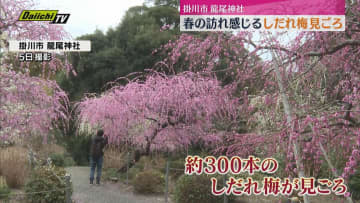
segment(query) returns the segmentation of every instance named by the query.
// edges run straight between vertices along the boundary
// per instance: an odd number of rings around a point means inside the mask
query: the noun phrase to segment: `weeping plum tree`
[[[237,37],[228,33],[222,33],[208,34],[205,38],[200,36],[196,36],[188,34],[183,34],[176,40],[164,45],[158,49],[154,50],[153,54],[169,56],[157,63],[156,68],[174,74],[184,71],[201,72],[206,72],[215,73],[218,79],[224,84],[231,84],[236,85],[238,89],[243,89],[247,86],[247,93],[254,94],[256,91],[261,90],[264,84],[261,72],[262,72],[262,63],[256,51],[250,51],[245,48],[243,39],[239,36],[248,37],[251,37],[251,33],[244,32]],[[238,75],[242,75],[241,80],[238,80]],[[259,80],[252,80],[256,78]]]
[[[0,138],[5,140],[10,139],[13,137],[20,137],[35,134],[45,135],[52,129],[54,120],[66,120],[67,118],[66,111],[67,113],[68,102],[66,94],[58,86],[55,81],[50,81],[35,77],[30,77],[23,74],[12,71],[0,71],[0,134]]]
[[[359,142],[354,142],[358,139],[360,126],[359,117],[359,70],[360,36],[357,22],[360,18],[359,7],[359,2],[353,1],[347,1],[346,19],[346,32],[336,32],[302,33],[295,38],[294,43],[286,46],[275,45],[277,54],[274,58],[281,62],[276,64],[283,73],[280,77],[285,79],[284,85],[293,111],[293,118],[291,122],[291,130],[295,135],[293,139],[298,140],[301,151],[299,157],[307,164],[296,168],[305,170],[309,175],[315,175],[319,173],[323,156],[336,178],[340,174],[327,157],[329,153],[338,152],[333,154],[335,159],[343,159],[348,156],[350,161],[339,166],[343,172],[342,176],[346,179],[355,172],[355,168],[359,163]],[[289,155],[294,156],[290,151]]]
[[[234,84],[240,85],[240,101],[250,101],[250,108],[254,108],[254,113],[247,119],[250,132],[240,137],[252,140],[249,136],[263,135],[263,144],[259,146],[252,142],[240,142],[238,134],[228,135],[233,144],[226,146],[232,154],[238,154],[242,152],[251,150],[254,146],[259,148],[268,149],[269,155],[276,153],[283,153],[287,164],[286,171],[293,176],[318,176],[325,160],[328,166],[327,170],[333,173],[333,177],[342,177],[346,180],[354,173],[360,162],[360,143],[359,139],[360,125],[359,115],[360,109],[360,79],[359,65],[360,45],[359,23],[360,17],[360,5],[358,1],[346,1],[346,32],[304,32],[297,35],[294,39],[281,33],[270,36],[266,33],[262,33],[262,39],[254,42],[251,33],[242,32],[225,39],[223,34],[216,33],[203,39],[184,34],[175,41],[170,42],[164,46],[167,57],[160,63],[169,68],[180,66],[186,61],[193,72],[214,72],[220,64],[220,59],[225,57],[229,62],[226,74],[235,76]],[[255,55],[259,56],[265,52],[272,53],[271,61],[250,61],[252,65],[244,66],[248,60],[248,56]],[[246,47],[251,49],[247,54],[238,54]],[[258,80],[263,80],[263,86],[258,88]],[[235,44],[228,49],[223,44]],[[251,95],[247,94],[249,89],[254,89]],[[218,151],[224,152],[225,145]],[[286,44],[280,42],[287,38]],[[255,71],[260,65],[261,71]],[[348,160],[342,162],[338,160]]]
[[[135,146],[143,149],[146,154],[154,150],[174,150],[187,148],[192,144],[201,142],[209,145],[214,144],[221,139],[221,136],[213,132],[213,124],[214,120],[219,119],[236,120],[239,105],[237,99],[231,96],[231,87],[221,87],[218,80],[213,77],[201,75],[189,72],[185,72],[177,75],[169,76],[156,72],[147,75],[144,81],[138,80],[130,81],[126,86],[115,86],[103,94],[99,97],[89,97],[79,103],[80,116],[81,122],[86,122],[93,126],[101,126],[108,137],[111,143],[129,143]]]
[[[54,75],[55,71],[60,70],[70,71],[71,67],[65,60],[65,64],[58,58],[53,57],[52,61],[48,63],[19,63],[12,54],[8,52],[8,40],[13,39],[50,40],[58,40],[70,37],[61,26],[52,24],[48,22],[38,22],[32,21],[26,22],[16,21],[23,9],[31,9],[36,4],[31,0],[1,0],[0,3],[0,107],[0,138],[5,139],[10,139],[14,137],[31,135],[35,134],[46,135],[52,128],[55,120],[61,120],[66,121],[68,109],[68,100],[66,95],[58,86],[56,82],[36,77],[40,75],[46,78]],[[34,71],[34,69],[40,70],[42,71]]]
[[[18,72],[25,72],[29,71],[32,75],[38,76],[40,72],[44,76],[49,77],[59,70],[64,70],[68,72],[72,71],[74,75],[75,73],[66,58],[63,60],[53,55],[51,62],[33,63],[19,63],[15,56],[7,51],[8,45],[8,40],[25,40],[23,39],[32,40],[61,40],[70,38],[70,34],[65,31],[62,26],[50,23],[46,21],[17,21],[22,11],[28,9],[33,9],[36,4],[33,0],[0,0],[0,52],[3,51],[0,58],[0,64],[4,67],[9,67]]]
[[[32,0],[2,0],[0,5],[1,9],[1,19],[0,23],[1,35],[6,31],[8,37],[12,39],[21,39],[44,40],[59,40],[63,39],[69,35],[61,26],[54,24],[49,24],[48,22],[32,21],[27,22],[23,21],[18,21],[19,17],[21,13],[24,9],[32,9],[37,4]]]

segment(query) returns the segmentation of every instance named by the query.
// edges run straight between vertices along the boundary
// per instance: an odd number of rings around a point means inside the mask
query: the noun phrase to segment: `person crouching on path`
[[[97,133],[97,135],[93,137],[91,146],[90,151],[90,184],[93,184],[94,178],[95,168],[97,168],[96,184],[100,185],[101,172],[102,174],[103,157],[104,153],[103,152],[104,147],[106,146],[108,141],[106,137],[105,139],[103,136],[104,134],[103,130],[98,130]]]

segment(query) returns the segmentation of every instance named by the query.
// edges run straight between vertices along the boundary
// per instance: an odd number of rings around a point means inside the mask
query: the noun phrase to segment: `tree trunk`
[[[147,143],[145,149],[145,155],[148,156],[150,155],[151,145],[157,134],[158,134],[159,130],[160,129],[156,128],[151,136],[151,137],[146,139],[147,141]]]
[[[279,68],[280,64],[277,57],[276,58],[275,54],[273,50],[271,52],[273,59],[275,62],[274,69],[276,74],[276,78],[279,88],[282,101],[284,108],[285,113],[287,120],[287,124],[290,128],[290,132],[291,132],[289,139],[289,146],[291,146],[292,145],[296,162],[296,165],[299,178],[304,177],[304,172],[302,168],[301,169],[302,164],[302,160],[300,152],[299,140],[297,137],[293,142],[292,140],[294,127],[292,123],[292,110],[288,100],[287,94],[286,94],[282,77],[280,73]],[[310,203],[310,202],[307,195],[304,195],[304,203]]]
[[[143,155],[148,156],[150,155],[150,151],[151,143],[148,139],[145,150],[145,154]]]
[[[327,162],[332,172],[335,177],[339,177],[339,175],[336,168],[333,165],[326,152],[321,142],[319,142],[319,146],[323,154],[325,159]],[[352,198],[350,197],[346,197],[346,198],[349,203],[353,203]]]
[[[2,43],[1,41],[3,40],[2,38],[2,34],[3,32],[0,26],[0,67],[2,64],[3,59],[2,59],[3,57],[1,56],[2,52],[1,54],[2,50],[2,45],[1,47]],[[2,9],[2,3],[1,1],[3,0],[0,0],[0,19],[2,19],[3,12]]]

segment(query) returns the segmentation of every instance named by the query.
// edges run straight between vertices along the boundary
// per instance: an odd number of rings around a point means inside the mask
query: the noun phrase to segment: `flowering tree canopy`
[[[35,3],[31,0],[2,0],[0,3],[0,104],[0,138],[5,139],[9,139],[20,136],[37,135],[46,135],[52,129],[54,120],[67,119],[68,100],[66,95],[58,86],[56,82],[36,77],[40,75],[47,78],[58,70],[62,69],[68,72],[72,68],[67,62],[63,63],[60,59],[53,57],[52,61],[48,63],[21,63],[16,60],[13,55],[7,52],[8,44],[8,40],[22,39],[33,40],[59,40],[67,38],[69,35],[61,26],[52,24],[44,21],[17,21],[20,15],[23,10],[34,8]]]
[[[12,40],[62,40],[70,38],[70,34],[65,31],[61,25],[51,24],[47,21],[17,21],[22,11],[32,9],[37,4],[32,0],[2,0],[0,3],[0,52],[1,48],[6,50],[8,46],[7,40],[11,39]],[[62,61],[54,55],[52,60],[49,62],[36,63],[40,64],[40,68],[43,69],[43,75],[48,72],[47,76],[54,73],[55,71],[63,69],[68,72],[73,70],[71,66],[66,59]],[[14,59],[8,52],[0,61],[4,67],[8,67],[18,71],[24,72],[30,68],[30,63],[15,63],[19,60]]]
[[[219,137],[212,133],[212,124],[217,118],[233,120],[237,117],[238,107],[237,99],[233,98],[228,90],[221,87],[218,80],[212,77],[207,77],[189,72],[185,72],[181,74],[170,77],[156,72],[149,75],[143,82],[139,80],[131,81],[125,86],[116,86],[106,92],[100,97],[90,97],[79,103],[80,117],[83,122],[87,122],[94,126],[99,125],[104,129],[105,135],[109,136],[110,142],[115,143],[128,142],[136,146],[144,148],[147,154],[152,150],[172,150],[185,147],[200,141],[210,144],[218,141]]]
[[[328,170],[332,172],[335,177],[341,176],[346,179],[353,173],[360,162],[360,142],[359,138],[360,126],[360,90],[360,73],[359,69],[360,41],[359,27],[360,13],[360,1],[346,1],[346,32],[302,32],[295,37],[280,33],[275,34],[261,33],[261,39],[254,41],[253,34],[244,32],[228,37],[221,32],[203,37],[196,37],[184,34],[178,39],[163,46],[166,51],[165,59],[160,63],[172,71],[186,62],[193,72],[216,72],[221,63],[221,59],[228,60],[227,74],[235,76],[234,84],[240,84],[240,101],[249,101],[249,108],[254,110],[248,120],[248,132],[242,133],[233,133],[231,128],[226,138],[230,141],[216,151],[222,153],[226,152],[230,155],[239,154],[243,152],[268,151],[270,155],[282,153],[287,163],[286,169],[289,174],[303,176],[318,176],[320,169],[324,166],[323,161],[327,161]],[[248,56],[265,56],[265,60],[248,60]],[[334,160],[344,160],[344,157],[349,157],[348,161],[334,164]],[[241,52],[245,47],[252,51],[246,52]],[[262,71],[255,71],[260,66]],[[284,38],[289,40],[284,44]],[[245,66],[248,61],[251,65]],[[251,95],[247,94],[250,88]],[[254,150],[260,148],[264,150]]]
[[[14,137],[19,137],[33,135],[46,135],[52,128],[54,120],[58,120],[67,119],[67,110],[68,102],[66,94],[62,91],[54,81],[50,81],[35,77],[29,77],[23,74],[12,71],[0,71],[0,135],[0,139],[10,139]]]

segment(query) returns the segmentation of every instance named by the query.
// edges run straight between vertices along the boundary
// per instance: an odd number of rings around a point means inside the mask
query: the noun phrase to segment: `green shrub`
[[[133,181],[138,173],[142,172],[143,171],[139,168],[133,167],[129,169],[128,173],[128,177],[130,181]],[[125,177],[126,179],[126,176]]]
[[[164,175],[160,172],[156,170],[146,170],[148,171],[144,171],[137,174],[133,181],[134,190],[138,193],[145,194],[160,193],[164,191],[164,187],[165,183]]]
[[[75,166],[76,164],[76,163],[72,157],[65,157],[64,162],[64,166],[66,167]]]
[[[89,164],[89,157],[91,142],[91,136],[79,135],[78,136],[74,134],[75,135],[68,136],[64,139],[65,145],[68,152],[69,152],[76,163],[76,165],[84,166],[88,166]]]
[[[51,153],[49,157],[51,158],[53,164],[58,167],[64,167],[65,165],[65,158],[63,154],[59,154],[53,153],[52,155]]]
[[[175,180],[177,180],[180,176],[184,174],[185,166],[184,168],[185,163],[185,159],[179,159],[181,160],[177,160],[170,162],[169,168],[170,167],[169,173],[171,177]],[[184,170],[179,170],[182,169]]]
[[[216,196],[212,194],[211,189],[211,178],[216,176],[211,176],[203,174],[204,175],[182,175],[176,183],[174,196],[175,196],[176,203],[197,203],[201,202],[212,203],[222,203],[224,200],[224,196]],[[217,177],[218,185],[221,184],[218,189],[222,186],[223,180],[223,176]],[[234,200],[234,196],[229,196],[228,199],[230,203]]]
[[[25,186],[25,193],[28,193],[27,198],[30,203],[36,203],[40,202],[45,203],[61,203],[65,202],[65,190],[66,186],[65,181],[65,176],[66,172],[63,168],[52,166],[51,167],[47,166],[40,166],[33,170],[29,180]],[[38,193],[43,191],[50,191],[52,192]],[[70,191],[72,192],[72,185]]]
[[[2,176],[0,176],[0,200],[8,199],[10,192],[10,188],[8,186],[6,182],[6,179]]]
[[[145,170],[144,169],[146,165],[151,163],[151,161],[150,157],[146,156],[142,156],[138,162],[137,161],[133,167],[137,168],[141,170]]]
[[[151,160],[149,168],[153,168],[156,169],[165,174],[166,172],[166,167],[167,161],[164,157],[158,156],[157,157],[153,157]]]

